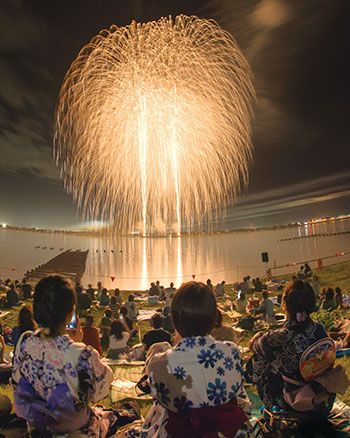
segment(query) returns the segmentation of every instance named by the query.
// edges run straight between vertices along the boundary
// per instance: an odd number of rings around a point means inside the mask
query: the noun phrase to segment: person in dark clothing
[[[22,289],[23,299],[26,300],[31,298],[32,290],[32,286],[26,282],[26,281],[25,277],[22,282]]]
[[[17,306],[18,302],[18,294],[15,289],[13,284],[11,282],[10,287],[10,288],[7,292],[6,299],[6,303],[8,307]]]
[[[147,352],[150,346],[156,343],[161,342],[167,342],[171,345],[171,337],[170,333],[161,328],[162,322],[161,314],[157,313],[152,316],[151,320],[151,324],[154,328],[145,334],[142,341],[145,346]]]

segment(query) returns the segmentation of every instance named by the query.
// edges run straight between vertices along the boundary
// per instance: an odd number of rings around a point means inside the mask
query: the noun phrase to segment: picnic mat
[[[152,316],[156,313],[156,310],[154,309],[140,309],[138,312],[137,320],[140,321],[150,320]]]
[[[153,398],[147,394],[139,396],[140,392],[136,387],[137,382],[142,378],[143,374],[143,370],[144,366],[122,367],[117,367],[114,373],[114,379],[111,386],[110,396],[112,404],[126,398],[140,399],[145,400],[150,400]]]

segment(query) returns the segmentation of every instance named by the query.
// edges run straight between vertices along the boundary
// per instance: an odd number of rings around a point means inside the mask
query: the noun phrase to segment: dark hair
[[[60,275],[50,275],[40,280],[35,287],[33,308],[34,312],[34,318],[38,324],[45,328],[49,328],[52,336],[54,335],[59,326],[64,322],[76,303],[76,294],[73,285],[69,279],[67,279]]]
[[[117,340],[118,339],[122,339],[123,335],[121,334],[126,331],[125,330],[124,326],[120,320],[114,320],[111,325],[111,327],[110,334],[115,336]]]
[[[112,296],[110,300],[110,304],[116,304],[117,302],[116,301],[116,297],[114,296]]]
[[[336,287],[335,290],[336,295],[342,295],[340,287]]]
[[[91,327],[93,323],[94,318],[93,317],[92,315],[87,315],[86,314],[85,319],[86,326]]]
[[[128,314],[128,309],[124,306],[122,306],[119,312],[121,314],[125,316]]]
[[[327,288],[325,298],[327,300],[333,299],[334,297],[334,290],[331,288]]]
[[[243,292],[241,292],[239,300],[244,301],[246,297],[245,293]]]
[[[151,318],[152,326],[155,328],[153,329],[157,329],[161,328],[162,323],[162,319],[159,313],[155,313]]]
[[[301,313],[305,311],[307,315],[309,315],[316,310],[316,299],[315,294],[311,286],[305,281],[299,279],[295,279],[288,283],[283,293],[282,302],[284,305],[289,317],[289,319],[294,320],[296,319],[296,315],[299,311]]]
[[[262,295],[264,299],[268,298],[269,294],[267,291],[264,291],[262,294]]]
[[[103,288],[101,293],[104,295],[107,295],[107,291],[108,292],[106,288]]]
[[[222,326],[222,316],[221,311],[217,308],[216,314],[216,318],[215,322],[214,327],[218,327],[217,328]]]
[[[114,292],[115,296],[119,296],[120,295],[120,291],[117,287]]]
[[[18,316],[19,328],[20,333],[24,333],[24,332],[29,330],[33,331],[37,328],[37,324],[34,320],[32,308],[30,306],[26,305],[26,306],[22,307],[20,311]]]
[[[216,318],[216,311],[217,307],[215,295],[208,286],[200,282],[190,281],[181,286],[174,295],[171,307],[171,312],[175,328],[182,337],[195,336],[205,336],[210,332],[214,325]]]
[[[130,296],[129,294],[128,301],[134,301],[134,295],[131,294]]]
[[[105,314],[106,317],[109,318],[112,316],[112,311],[110,309],[106,309]]]

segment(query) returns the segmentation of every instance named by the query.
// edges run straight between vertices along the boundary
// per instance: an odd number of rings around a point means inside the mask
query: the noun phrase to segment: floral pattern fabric
[[[186,337],[176,347],[167,349],[165,352],[155,353],[151,359],[147,361],[147,371],[154,403],[147,415],[142,426],[133,427],[124,434],[129,438],[167,438],[167,433],[165,429],[168,418],[167,410],[185,414],[191,409],[212,406],[217,406],[226,403],[235,397],[239,405],[249,417],[251,405],[243,387],[243,368],[241,356],[238,348],[234,343],[217,341],[211,336],[203,337]],[[236,434],[235,437],[243,438],[252,437],[251,426],[248,420]],[[160,344],[155,344],[149,349],[150,354],[162,349]]]
[[[76,343],[67,335],[59,336],[49,341],[40,338],[40,329],[35,332],[25,332],[18,341],[14,356],[12,377],[15,385],[23,377],[33,388],[38,397],[47,401],[55,388],[59,385],[66,383],[77,406],[82,405],[86,406],[91,402],[97,402],[108,395],[113,376],[112,370],[101,362],[99,355],[95,350],[82,343]],[[100,409],[92,408],[90,425],[86,433],[89,438],[105,438],[109,427],[109,420]]]

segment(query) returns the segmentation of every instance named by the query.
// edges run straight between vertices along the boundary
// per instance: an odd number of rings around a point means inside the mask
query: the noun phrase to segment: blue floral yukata
[[[49,431],[58,435],[68,432],[82,430],[81,436],[92,438],[105,438],[115,418],[114,414],[97,407],[89,408],[89,402],[96,402],[108,396],[110,385],[113,379],[113,371],[101,362],[99,355],[94,349],[83,344],[75,342],[67,335],[59,336],[50,340],[45,340],[40,337],[40,330],[33,332],[25,332],[19,340],[15,351],[12,376],[14,385],[15,405],[17,414],[27,420],[29,426],[41,426],[48,421],[44,414],[53,415],[48,424],[54,429]]]
[[[142,425],[138,425],[130,428],[120,436],[143,438],[168,438],[166,427],[168,420],[168,410],[176,413],[185,414],[192,409],[204,407],[216,407],[225,404],[234,398],[249,419],[251,408],[250,402],[243,387],[243,368],[241,356],[238,348],[234,343],[217,341],[211,336],[203,337],[186,337],[175,347],[171,348],[169,344],[163,343],[154,344],[148,352],[153,356],[146,362],[146,371],[148,375],[154,402]],[[249,420],[247,420],[234,436],[238,438],[246,438],[254,436]]]

